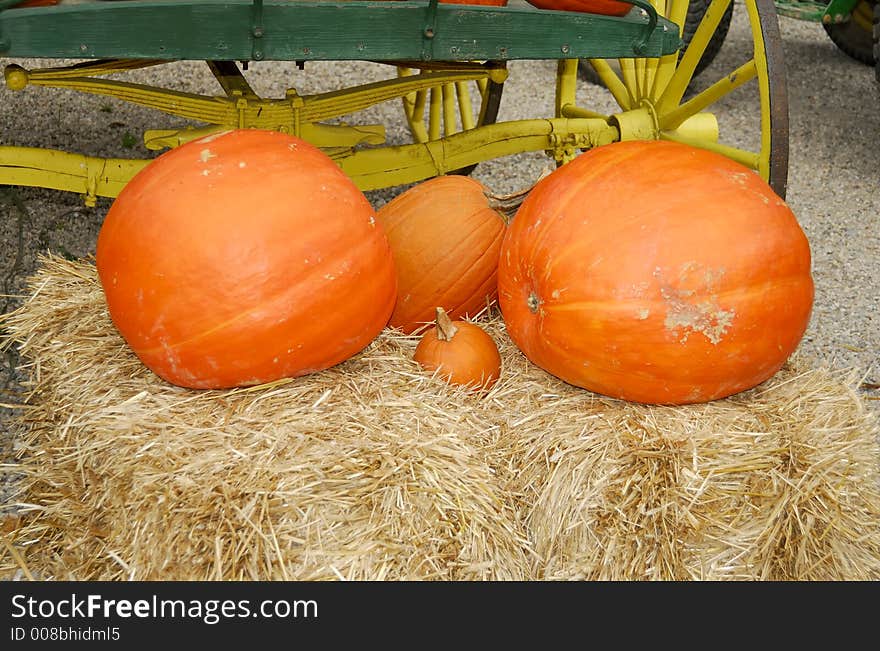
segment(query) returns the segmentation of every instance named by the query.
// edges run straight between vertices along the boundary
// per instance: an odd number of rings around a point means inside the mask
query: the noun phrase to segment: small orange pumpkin
[[[559,168],[537,183],[510,223],[503,243],[499,271],[499,304],[510,337],[532,362],[567,382],[608,396],[646,403],[677,404],[711,401],[754,387],[776,373],[797,346],[809,322],[813,299],[810,245],[792,211],[758,174],[720,154],[666,141],[628,141],[595,148]]]
[[[501,360],[497,346],[491,336],[484,330],[472,322],[460,320],[454,320],[439,306],[436,310],[435,324],[421,336],[414,353],[414,359],[426,370],[435,371],[449,383],[467,386],[474,390],[489,390],[500,378]]]
[[[107,213],[97,240],[96,265],[113,323],[144,364],[170,383],[191,388],[223,388],[258,384],[328,368],[361,351],[385,327],[396,297],[396,280],[390,246],[367,198],[328,156],[304,140],[276,132],[242,129],[205,137],[170,150],[151,162],[124,187]]]
[[[498,257],[506,223],[500,212],[491,207],[485,187],[479,182],[466,176],[451,175],[431,178],[408,189],[378,209],[377,216],[384,229],[393,253],[397,275],[398,296],[388,324],[410,335],[434,319],[436,306],[441,306],[454,319],[475,315],[496,299]]]

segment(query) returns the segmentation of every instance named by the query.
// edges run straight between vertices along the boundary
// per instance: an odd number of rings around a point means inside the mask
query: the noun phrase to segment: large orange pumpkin
[[[813,300],[810,247],[792,211],[756,173],[718,154],[670,142],[637,140],[592,149],[538,182],[508,227],[502,248],[499,272],[499,303],[510,337],[532,362],[569,383],[613,397],[648,403],[679,404],[708,401],[750,389],[773,375],[796,348],[808,324]]]
[[[171,383],[189,388],[222,388],[252,385],[313,372],[339,363],[364,348],[385,326],[394,304],[396,284],[392,255],[386,238],[366,197],[327,155],[301,139],[270,131],[236,130],[193,141],[162,154],[135,176],[113,202],[98,236],[96,262],[111,317],[119,332],[146,366]]]
[[[506,223],[501,214],[491,206],[485,187],[473,178],[457,175],[430,178],[410,188],[379,208],[377,215],[386,232],[393,253],[398,279],[398,297],[388,324],[407,333],[414,332],[434,320],[436,307],[443,307],[452,320],[475,315],[497,298],[497,268],[499,252]]]

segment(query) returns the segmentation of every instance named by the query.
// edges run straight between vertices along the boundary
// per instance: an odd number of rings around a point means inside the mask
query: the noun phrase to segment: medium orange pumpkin
[[[497,298],[497,268],[499,252],[506,223],[500,212],[491,207],[485,187],[479,182],[466,176],[451,175],[431,178],[408,189],[377,210],[377,215],[387,235],[393,253],[398,279],[398,297],[388,325],[411,334],[433,321],[436,306],[441,306],[454,319],[475,315]]]
[[[423,333],[414,352],[414,360],[427,370],[436,372],[449,383],[469,387],[473,390],[489,390],[500,378],[501,360],[497,346],[491,336],[479,326],[471,322],[462,320],[454,320],[439,306],[436,310],[435,325]]]
[[[532,5],[541,9],[550,10],[572,11],[617,16],[622,16],[630,12],[633,6],[631,3],[623,2],[616,0],[526,0]]]
[[[328,156],[304,140],[272,131],[235,130],[193,141],[160,155],[127,183],[111,206],[98,236],[96,262],[111,318],[125,340],[145,365],[170,383],[191,388],[223,388],[252,385],[320,370],[337,364],[363,349],[385,326],[394,304],[396,283],[392,255],[385,235],[367,198]]]
[[[632,141],[594,148],[538,182],[509,225],[502,248],[499,272],[499,303],[510,337],[532,362],[569,383],[613,397],[645,403],[678,404],[711,401],[751,388],[774,375],[798,345],[808,325],[814,294],[809,243],[792,211],[756,173],[721,155],[675,143],[660,141]]]

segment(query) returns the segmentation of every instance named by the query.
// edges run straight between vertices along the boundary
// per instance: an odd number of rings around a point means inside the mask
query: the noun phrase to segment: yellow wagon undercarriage
[[[161,59],[98,59],[67,66],[27,70],[14,62],[4,68],[6,87],[16,92],[30,85],[75,90],[124,100],[185,119],[190,125],[184,128],[147,130],[143,135],[144,145],[157,152],[218,131],[237,128],[271,129],[299,136],[325,150],[363,191],[394,186],[466,169],[480,162],[530,151],[544,151],[559,165],[583,150],[617,141],[639,139],[669,139],[716,151],[760,173],[784,197],[787,151],[780,159],[782,113],[771,89],[775,62],[765,49],[765,32],[776,23],[770,0],[744,0],[755,42],[752,56],[692,96],[683,101],[701,56],[732,0],[713,0],[686,51],[652,58],[598,59],[558,59],[555,110],[552,116],[524,120],[496,121],[498,99],[508,72],[505,61],[447,62],[396,59],[386,62],[395,76],[373,83],[311,95],[301,95],[291,87],[282,98],[262,98],[251,88],[236,62],[209,60],[208,64],[223,92],[213,97],[113,79],[111,75],[168,63]],[[81,193],[87,206],[95,205],[97,197],[114,197],[151,159],[100,158],[78,153],[40,148],[0,146],[0,184],[34,186]],[[723,142],[713,105],[752,81],[757,88],[759,145],[752,150]],[[409,144],[387,145],[384,124],[354,125],[345,122],[346,117],[387,101],[400,101],[413,141]],[[577,105],[575,99],[579,65],[591,65],[620,110],[606,115]],[[679,25],[683,23],[689,0],[653,0],[658,14]]]

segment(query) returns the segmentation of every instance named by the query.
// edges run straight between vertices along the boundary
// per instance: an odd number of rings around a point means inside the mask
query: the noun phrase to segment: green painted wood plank
[[[267,0],[258,19],[250,0],[191,0],[164,2],[134,0],[126,2],[99,2],[26,9],[11,9],[0,12],[0,56],[11,57],[78,58],[149,58],[207,60],[424,60],[606,58],[634,56],[633,45],[644,33],[648,19],[638,8],[623,17],[540,10],[530,7],[494,7],[439,4],[431,38],[426,36],[429,3],[423,0],[400,2],[290,2],[283,0]],[[678,29],[661,17],[641,57],[673,53],[679,48]]]

